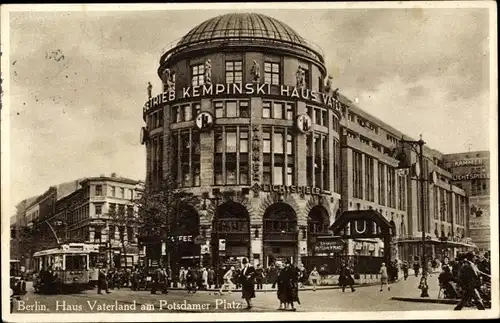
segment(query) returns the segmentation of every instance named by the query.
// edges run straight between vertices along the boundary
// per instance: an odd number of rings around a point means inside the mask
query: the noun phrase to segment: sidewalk
[[[393,300],[411,302],[431,303],[450,304],[457,304],[460,300],[450,299],[438,298],[439,291],[438,274],[434,273],[429,277],[427,278],[428,290],[429,297],[420,297],[421,290],[417,288],[420,282],[421,276],[417,277],[413,276],[409,276],[407,281],[403,280],[404,288],[400,291],[398,296],[395,296],[391,298]]]
[[[262,289],[255,289],[255,292],[268,292],[277,291],[277,287],[275,288],[270,288],[273,286],[270,284],[264,284]],[[315,290],[330,290],[341,289],[341,286],[337,285],[324,285],[322,286],[317,286]],[[378,282],[373,283],[359,284],[354,284],[353,287],[357,288],[362,287],[375,286],[381,284]],[[308,285],[304,285],[299,291],[313,291],[313,286]],[[218,292],[220,289],[211,288],[209,289],[197,290],[197,292],[201,292],[205,291],[212,292]],[[186,290],[185,288],[175,287],[170,287],[169,290]],[[240,292],[241,288],[235,289],[231,292]],[[349,287],[346,288],[349,289]]]

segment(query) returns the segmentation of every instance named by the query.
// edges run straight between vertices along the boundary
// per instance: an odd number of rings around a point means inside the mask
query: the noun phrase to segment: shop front
[[[222,204],[217,208],[212,230],[212,255],[215,266],[224,265],[240,260],[244,257],[249,257],[250,251],[250,217],[248,212],[242,204],[230,201]]]
[[[278,261],[284,262],[289,261],[295,263],[297,256],[298,234],[297,221],[297,217],[292,207],[285,203],[275,203],[268,207],[263,217],[263,252],[264,266],[268,267],[272,264]]]

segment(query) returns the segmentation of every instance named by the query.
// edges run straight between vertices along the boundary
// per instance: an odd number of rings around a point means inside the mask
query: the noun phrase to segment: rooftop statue
[[[152,89],[153,87],[151,83],[149,81],[148,83],[147,91],[148,95],[148,98],[151,99],[152,97]]]

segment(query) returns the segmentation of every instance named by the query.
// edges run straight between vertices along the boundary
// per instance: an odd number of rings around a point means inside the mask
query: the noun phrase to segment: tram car
[[[36,252],[33,256],[34,262],[34,274],[33,286],[36,293],[61,293],[70,291],[79,292],[91,288],[96,269],[92,267],[91,260],[91,254],[96,252],[96,246],[83,243],[70,243],[60,245],[59,247]]]

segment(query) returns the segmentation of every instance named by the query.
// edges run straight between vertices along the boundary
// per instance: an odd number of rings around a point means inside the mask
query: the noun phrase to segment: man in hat
[[[480,285],[480,280],[479,271],[474,263],[475,255],[472,251],[465,254],[464,259],[458,273],[458,279],[463,291],[461,300],[453,310],[460,310],[468,303],[473,299],[475,304],[479,310],[485,310],[485,307],[477,289]]]

